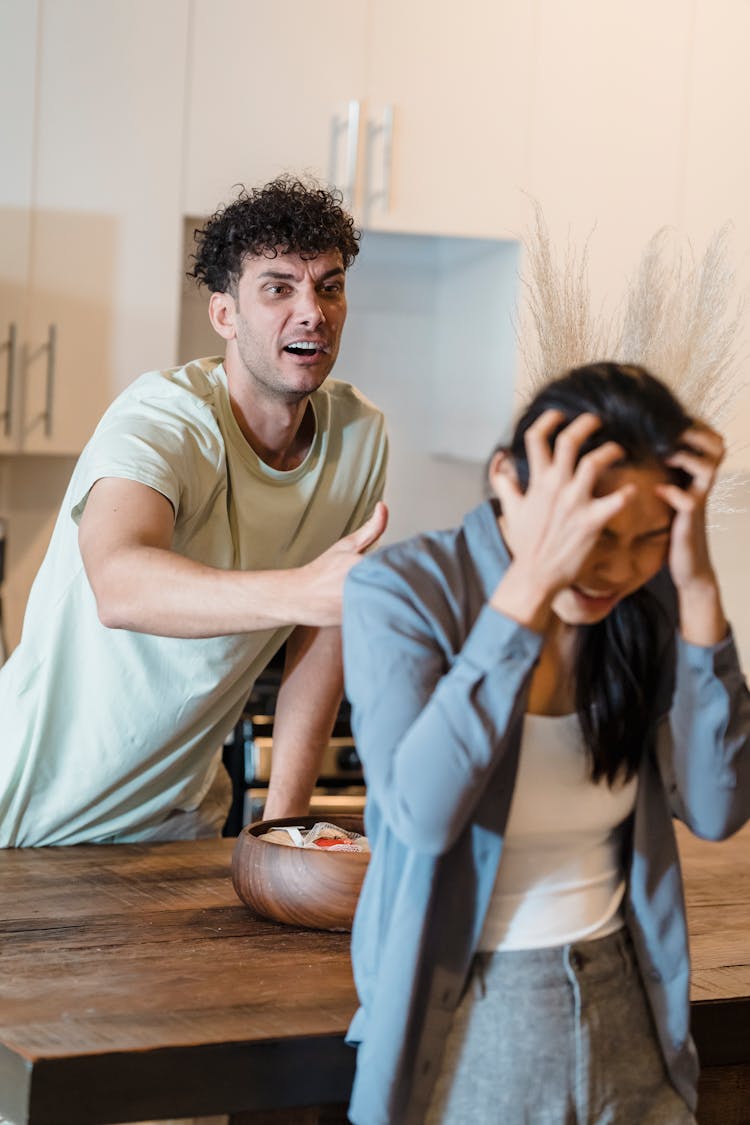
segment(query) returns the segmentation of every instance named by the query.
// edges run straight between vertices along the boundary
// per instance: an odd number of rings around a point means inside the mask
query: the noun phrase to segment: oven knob
[[[361,771],[361,763],[354,745],[339,748],[337,756],[337,765],[340,770],[350,772]]]

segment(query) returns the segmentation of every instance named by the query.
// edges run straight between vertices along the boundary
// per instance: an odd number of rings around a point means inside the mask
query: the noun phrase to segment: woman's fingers
[[[705,458],[699,453],[695,453],[684,450],[680,450],[666,459],[666,465],[684,470],[692,478],[691,485],[684,491],[703,496],[707,495],[714,482],[717,468],[717,463],[712,459]]]
[[[592,434],[596,432],[601,426],[601,420],[593,413],[583,413],[570,422],[556,437],[553,452],[554,462],[567,476],[572,476],[576,469],[582,446]]]
[[[524,438],[531,480],[539,479],[544,471],[553,466],[564,476],[570,477],[574,473],[580,454],[581,447],[601,425],[601,420],[593,413],[584,413],[578,416],[561,430],[554,439],[554,448],[550,448],[551,439],[565,417],[561,411],[549,410],[541,414],[527,430]]]
[[[691,513],[695,508],[697,498],[675,484],[656,484],[653,491],[659,496],[671,507],[678,513]]]
[[[564,419],[563,412],[555,410],[549,410],[542,413],[529,427],[524,436],[524,441],[527,457],[530,477],[532,481],[537,477],[552,463],[552,453],[549,442],[554,431]]]
[[[593,518],[593,524],[598,531],[605,527],[607,523],[617,515],[630,503],[637,493],[637,486],[631,482],[603,496],[590,501]]]
[[[698,495],[706,495],[712,486],[719,466],[725,455],[725,444],[720,434],[701,423],[690,426],[681,436],[681,448],[665,460],[669,466],[682,469],[690,475],[692,483],[688,491]]]
[[[598,479],[602,473],[624,458],[625,454],[622,446],[615,442],[609,441],[586,454],[580,460],[574,474],[574,483],[578,492],[583,495],[591,495]]]
[[[698,450],[714,460],[718,464],[723,459],[725,452],[725,444],[721,434],[702,423],[692,425],[681,434],[681,443]]]

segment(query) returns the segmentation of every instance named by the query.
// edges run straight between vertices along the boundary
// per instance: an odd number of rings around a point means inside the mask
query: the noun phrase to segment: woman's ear
[[[490,459],[488,471],[488,482],[491,493],[502,501],[503,486],[509,482],[518,489],[518,477],[512,457],[507,450],[497,450]]]

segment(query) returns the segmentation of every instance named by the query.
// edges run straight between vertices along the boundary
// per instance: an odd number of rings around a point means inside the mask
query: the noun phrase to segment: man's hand
[[[343,587],[344,581],[350,569],[358,562],[365,551],[377,542],[387,526],[388,512],[385,503],[379,501],[369,519],[356,531],[341,539],[319,557],[300,569],[302,599],[297,620],[301,623],[322,626],[337,625],[341,623]]]

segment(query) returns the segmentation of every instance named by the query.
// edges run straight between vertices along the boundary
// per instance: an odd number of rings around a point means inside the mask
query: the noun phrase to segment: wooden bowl
[[[235,846],[232,859],[232,879],[234,888],[240,899],[260,915],[283,923],[317,929],[347,931],[351,929],[354,913],[369,859],[369,853],[343,852],[283,845],[257,838],[274,826],[297,825],[309,828],[322,819],[318,816],[255,822],[242,830]],[[362,816],[336,816],[333,823],[347,830],[364,833]]]

